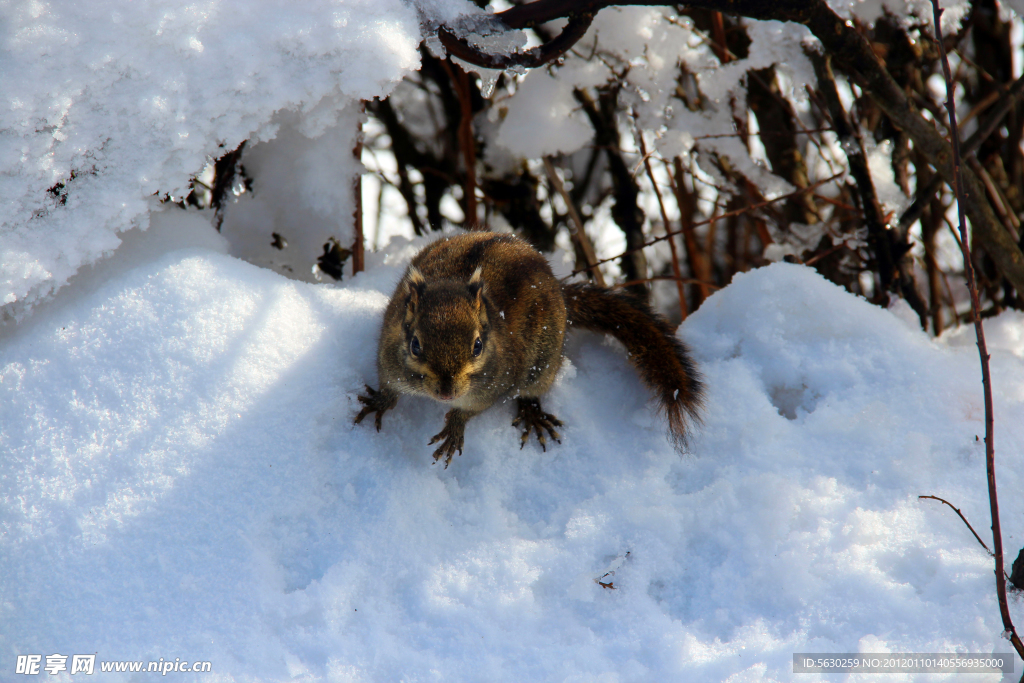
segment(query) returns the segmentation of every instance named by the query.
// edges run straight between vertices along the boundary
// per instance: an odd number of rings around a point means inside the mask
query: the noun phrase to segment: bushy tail
[[[670,431],[677,448],[685,448],[688,423],[700,421],[699,412],[703,402],[703,383],[685,345],[678,339],[667,321],[653,311],[645,301],[633,294],[583,283],[563,284],[563,290],[569,322],[573,326],[610,334],[624,344],[643,381],[654,391],[668,419]]]

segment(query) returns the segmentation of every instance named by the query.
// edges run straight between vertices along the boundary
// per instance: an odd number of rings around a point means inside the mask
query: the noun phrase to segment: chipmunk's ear
[[[407,304],[410,311],[414,312],[423,293],[426,283],[425,278],[421,272],[414,266],[410,266],[406,276],[405,282],[408,296]]]
[[[406,278],[407,284],[411,287],[421,288],[425,283],[425,278],[416,266],[410,266],[407,273]]]
[[[470,292],[471,296],[475,298],[475,302],[477,309],[481,306],[484,286],[484,283],[482,277],[482,266],[478,266],[473,273],[468,282],[467,286]]]

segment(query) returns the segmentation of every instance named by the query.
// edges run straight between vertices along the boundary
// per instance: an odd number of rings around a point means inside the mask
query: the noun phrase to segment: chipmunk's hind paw
[[[535,433],[542,448],[542,451],[546,452],[546,443],[545,430],[556,442],[561,443],[561,435],[554,429],[564,424],[554,415],[543,412],[538,398],[519,398],[517,415],[512,424],[513,427],[523,426],[524,431],[521,437],[521,450],[529,439],[531,431]]]

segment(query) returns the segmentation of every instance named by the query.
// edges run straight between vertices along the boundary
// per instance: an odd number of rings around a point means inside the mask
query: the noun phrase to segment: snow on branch
[[[684,6],[756,19],[801,23],[806,26],[821,43],[827,53],[878,105],[892,120],[895,126],[907,133],[947,183],[953,183],[952,153],[949,144],[924,117],[895,80],[851,21],[843,19],[823,0],[694,0]],[[609,6],[646,6],[660,3],[601,0],[539,0],[518,6],[495,15],[511,28],[534,27],[557,18],[569,18],[570,22],[562,33],[542,46],[524,54],[492,55],[474,48],[443,27],[438,30],[442,43],[460,57],[471,63],[490,68],[536,67],[561,56],[585,34],[594,14]],[[968,166],[963,171],[967,194],[965,207],[978,236],[1007,279],[1020,291],[1024,291],[1024,254],[998,220],[981,177]]]

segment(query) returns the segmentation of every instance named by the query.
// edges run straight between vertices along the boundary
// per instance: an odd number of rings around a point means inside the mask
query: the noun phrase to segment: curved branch
[[[529,68],[536,68],[556,59],[570,49],[583,37],[593,21],[594,15],[590,13],[575,14],[559,35],[545,44],[522,53],[504,54],[493,54],[481,51],[443,26],[438,29],[438,37],[448,53],[477,66],[502,70],[516,67]]]
[[[664,2],[658,3],[638,2],[634,3],[611,0],[538,0],[536,1],[514,6],[497,14],[506,26],[514,29],[533,28],[541,24],[560,18],[569,18],[582,14],[594,15],[602,9],[610,5],[643,4],[655,4],[664,5]]]
[[[933,495],[919,495],[918,499],[933,499],[945,504],[955,511],[971,532],[979,543],[990,556],[995,556],[984,542],[960,510],[944,499],[938,497]]]

